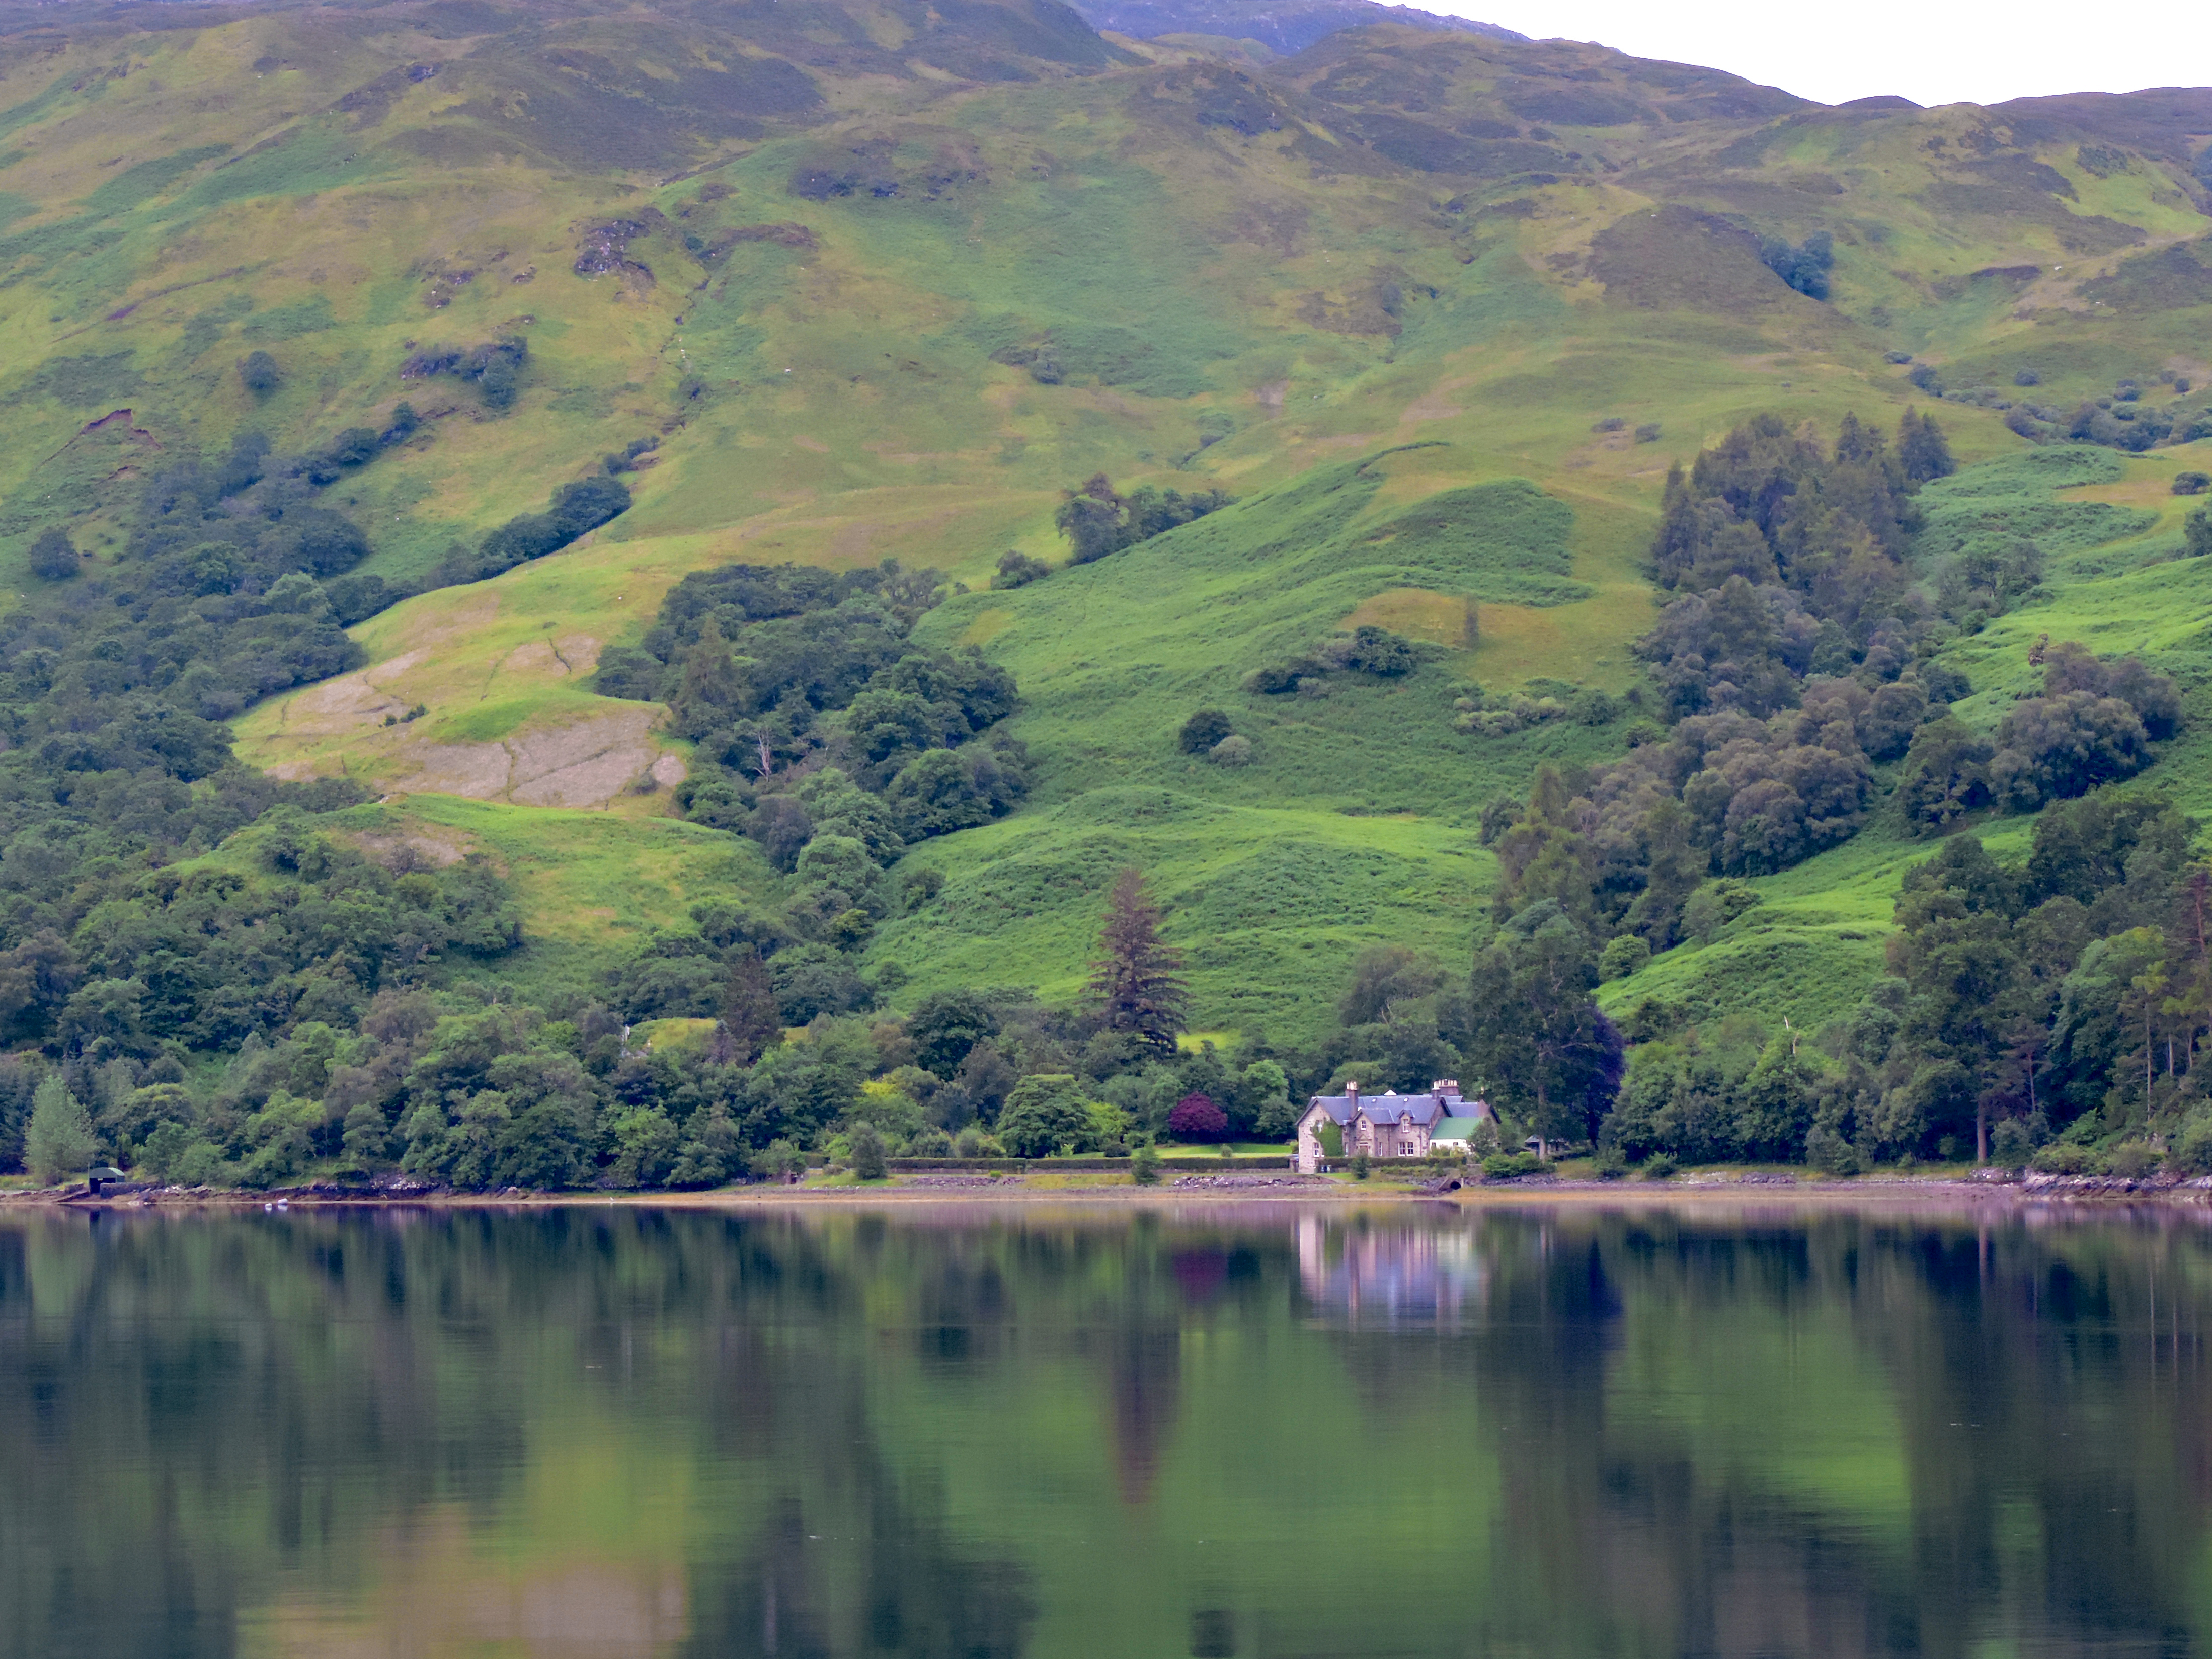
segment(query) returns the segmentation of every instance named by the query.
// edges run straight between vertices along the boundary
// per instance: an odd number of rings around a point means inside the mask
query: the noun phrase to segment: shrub
[[[2031,368],[2023,368],[2015,373],[2013,380],[2014,386],[2021,387],[2032,387],[2040,384],[2040,374]]]
[[[2202,508],[2189,515],[2185,523],[2185,553],[2191,557],[2200,557],[2212,555],[2212,508]]]
[[[1249,765],[1254,758],[1254,749],[1249,740],[1240,735],[1231,735],[1214,746],[1207,757],[1214,764],[1233,769]]]
[[[1607,981],[1626,978],[1635,973],[1651,959],[1650,945],[1644,939],[1634,934],[1624,934],[1609,941],[1600,956],[1600,979]]]
[[[1925,363],[1916,363],[1908,370],[1907,380],[1912,386],[1929,395],[1940,397],[1942,393],[1942,380],[1938,372],[1934,366]]]
[[[1528,1152],[1511,1153],[1498,1152],[1484,1158],[1481,1165],[1485,1176],[1492,1180],[1513,1180],[1542,1173],[1546,1166],[1544,1160],[1535,1154]]]
[[[1418,662],[1409,641],[1376,626],[1364,625],[1358,628],[1341,651],[1343,665],[1347,669],[1380,678],[1398,678],[1411,672]]]
[[[1131,1174],[1133,1185],[1150,1186],[1158,1184],[1161,1178],[1161,1161],[1159,1153],[1154,1146],[1148,1143],[1135,1147],[1131,1158]]]
[[[276,359],[266,350],[257,349],[247,356],[239,365],[240,378],[244,388],[258,398],[265,398],[277,389],[282,380],[282,374]]]
[[[1183,723],[1179,734],[1179,744],[1182,752],[1192,755],[1211,753],[1216,746],[1232,735],[1233,725],[1229,714],[1218,709],[1206,708],[1195,711]]]
[[[2103,1173],[2105,1161],[2091,1148],[2061,1141],[2044,1147],[2034,1153],[2030,1162],[2031,1167],[2039,1172],[2069,1176]]]
[[[1847,1176],[1860,1173],[1861,1164],[1856,1152],[1839,1133],[1815,1125],[1807,1134],[1806,1160],[1808,1164],[1832,1176]]]
[[[2185,471],[2177,474],[2172,483],[2171,491],[2175,495],[2194,495],[2203,494],[2209,489],[2212,489],[2212,475],[2201,471]]]
[[[1662,428],[1659,422],[1650,422],[1639,425],[1635,428],[1633,435],[1635,441],[1640,444],[1657,442],[1662,435]]]
[[[806,1167],[805,1153],[788,1139],[778,1138],[771,1140],[768,1146],[751,1154],[747,1160],[748,1173],[759,1179],[787,1179],[803,1176]]]
[[[1303,682],[1316,681],[1328,672],[1328,665],[1311,656],[1302,656],[1280,665],[1266,666],[1251,671],[1243,679],[1242,689],[1255,695],[1278,696],[1298,692]]]
[[[1355,1154],[1351,1161],[1351,1170],[1356,1180],[1364,1181],[1369,1179],[1371,1173],[1371,1158],[1368,1153],[1363,1151]]]
[[[1625,418],[1618,416],[1607,416],[1594,423],[1591,431],[1600,433],[1613,433],[1625,429],[1627,424]]]
[[[2109,1164],[2112,1174],[2128,1179],[2140,1179],[2155,1171],[2163,1162],[2164,1154],[2142,1140],[2122,1143],[2110,1156]]]
[[[1209,1140],[1218,1139],[1226,1133],[1229,1125],[1226,1113],[1205,1094],[1194,1091],[1178,1101],[1170,1114],[1168,1130],[1177,1138],[1187,1140]]]
[[[1999,1167],[2016,1170],[2026,1166],[2034,1152],[2033,1137],[2029,1126],[2021,1119],[2008,1118],[1998,1121],[1990,1133],[1990,1162]]]
[[[375,430],[363,427],[354,427],[341,431],[334,440],[327,455],[331,461],[341,467],[359,467],[375,457],[380,447],[380,436]]]
[[[519,363],[513,356],[501,356],[487,364],[477,379],[480,395],[486,407],[504,411],[512,406],[517,396],[520,374]]]
[[[41,533],[33,542],[28,552],[29,568],[33,574],[45,580],[63,580],[76,576],[80,568],[80,556],[67,534],[59,529],[50,528]]]
[[[1642,1166],[1644,1176],[1646,1180],[1661,1181],[1671,1178],[1677,1171],[1679,1166],[1674,1158],[1669,1154],[1662,1152],[1655,1154],[1645,1159]]]
[[[2212,1116],[2196,1115],[2186,1121],[2175,1144],[2172,1161],[2178,1170],[2192,1176],[2212,1175]]]
[[[1018,550],[1009,550],[1001,556],[990,586],[994,590],[1008,590],[1017,588],[1042,579],[1051,573],[1051,566]]]

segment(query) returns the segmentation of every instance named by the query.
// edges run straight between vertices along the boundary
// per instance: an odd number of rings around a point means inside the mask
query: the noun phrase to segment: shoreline
[[[2212,1210],[2212,1180],[2151,1182],[2094,1176],[2016,1176],[2007,1180],[1897,1177],[1838,1181],[1754,1176],[1647,1182],[1559,1180],[1473,1182],[1443,1191],[1393,1182],[1328,1180],[1293,1182],[1200,1176],[1140,1188],[1127,1182],[1065,1184],[1050,1177],[1036,1186],[1018,1176],[1002,1182],[805,1188],[767,1185],[694,1191],[551,1192],[355,1191],[310,1187],[261,1192],[166,1188],[94,1196],[80,1188],[0,1193],[0,1211],[234,1212],[356,1209],[533,1209],[612,1207],[714,1211],[937,1206],[1018,1209],[1050,1204],[1103,1209],[1268,1205],[1393,1206],[1412,1204],[1479,1209],[1551,1206],[1659,1208],[1726,1203],[1811,1208],[1891,1207],[1931,1204],[2006,1211],[2051,1206]]]

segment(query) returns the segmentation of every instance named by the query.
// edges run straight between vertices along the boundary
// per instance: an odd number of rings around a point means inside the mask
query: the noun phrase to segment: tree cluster
[[[1763,238],[1760,246],[1761,260],[1792,289],[1820,301],[1829,298],[1830,274],[1834,260],[1832,235],[1822,230],[1810,234],[1802,245],[1793,246],[1784,239],[1774,237]]]
[[[667,702],[676,732],[696,743],[699,764],[678,797],[694,820],[751,836],[781,870],[794,871],[816,840],[839,842],[838,861],[855,845],[872,867],[888,866],[909,844],[1001,817],[1026,793],[1026,756],[1000,725],[1017,706],[1014,679],[972,648],[947,652],[915,644],[912,626],[939,599],[942,578],[886,561],[878,568],[840,574],[799,567],[730,566],[689,575],[671,592],[641,649],[607,652],[594,682],[601,694]],[[852,892],[860,908],[883,915],[878,902]]]
[[[2065,641],[2047,649],[2043,696],[2017,701],[2005,714],[1992,737],[1984,738],[1948,714],[1923,726],[1914,734],[1898,785],[1899,801],[1907,823],[1921,834],[1940,831],[1975,809],[1993,805],[2008,812],[2030,812],[2047,801],[2075,798],[2100,786],[2132,777],[2154,759],[2150,744],[2176,736],[2182,722],[2179,694],[2175,682],[2130,656],[2103,663],[2077,642]]]
[[[1143,486],[1126,495],[1115,490],[1105,474],[1096,475],[1079,489],[1068,490],[1055,515],[1055,523],[1071,544],[1073,564],[1088,563],[1127,548],[1231,504],[1231,498],[1219,490],[1185,493]]]
[[[1400,678],[1413,672],[1420,659],[1410,641],[1376,625],[1361,625],[1352,629],[1333,633],[1309,649],[1283,661],[1250,671],[1243,678],[1243,689],[1251,695],[1322,696],[1330,695],[1332,678],[1352,674],[1383,680]]]
[[[1772,874],[1850,838],[1877,803],[1876,768],[1900,760],[1899,796],[1908,821],[1935,829],[1991,803],[2021,811],[2131,775],[2148,761],[2150,743],[2177,730],[2180,708],[2173,683],[2130,659],[2103,665],[2071,643],[2050,650],[2045,696],[2015,704],[1991,742],[1973,735],[1947,708],[1969,689],[1962,677],[1927,655],[1939,635],[1932,605],[1911,584],[1902,556],[1917,518],[1910,496],[1918,481],[1948,470],[1948,451],[1933,423],[1908,410],[1896,449],[1848,417],[1832,453],[1769,416],[1750,422],[1670,480],[1652,560],[1662,581],[1684,592],[1638,646],[1675,719],[1670,732],[1605,766],[1542,771],[1526,804],[1501,803],[1485,814],[1485,838],[1499,853],[1498,917],[1551,897],[1601,940],[1631,933],[1656,953],[1685,938],[1684,906],[1709,877]]]
[[[487,408],[501,412],[514,406],[529,358],[527,342],[522,336],[507,336],[467,349],[437,343],[414,352],[402,366],[403,380],[448,375],[473,386]]]
[[[1909,875],[1899,896],[1889,963],[1893,976],[1847,1024],[1834,1048],[1847,1085],[1834,1132],[1868,1155],[1929,1152],[1944,1136],[2016,1164],[2046,1142],[2109,1152],[2132,1139],[2179,1146],[2192,1130],[2204,1141],[2212,1120],[2193,1070],[2196,1048],[2212,1020],[2212,872],[2189,860],[2197,827],[2161,796],[2106,791],[2044,811],[2023,865],[1999,865],[1972,836],[1956,836]]]

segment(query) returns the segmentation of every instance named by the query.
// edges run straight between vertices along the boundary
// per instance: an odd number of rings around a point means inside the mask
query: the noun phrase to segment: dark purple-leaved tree
[[[1203,1092],[1194,1092],[1182,1098],[1170,1111],[1168,1127],[1171,1135],[1180,1140],[1212,1140],[1223,1137],[1229,1127],[1226,1113]]]

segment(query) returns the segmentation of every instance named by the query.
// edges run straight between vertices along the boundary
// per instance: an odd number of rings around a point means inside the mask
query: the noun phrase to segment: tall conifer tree
[[[739,953],[732,966],[720,1021],[714,1035],[714,1058],[720,1063],[749,1064],[782,1037],[782,1022],[771,978],[763,961],[750,949]]]
[[[1156,1048],[1172,1054],[1188,1018],[1188,993],[1182,955],[1159,938],[1160,911],[1149,897],[1140,872],[1129,868],[1121,872],[1113,889],[1088,991],[1101,1006],[1108,1029],[1129,1032]]]

